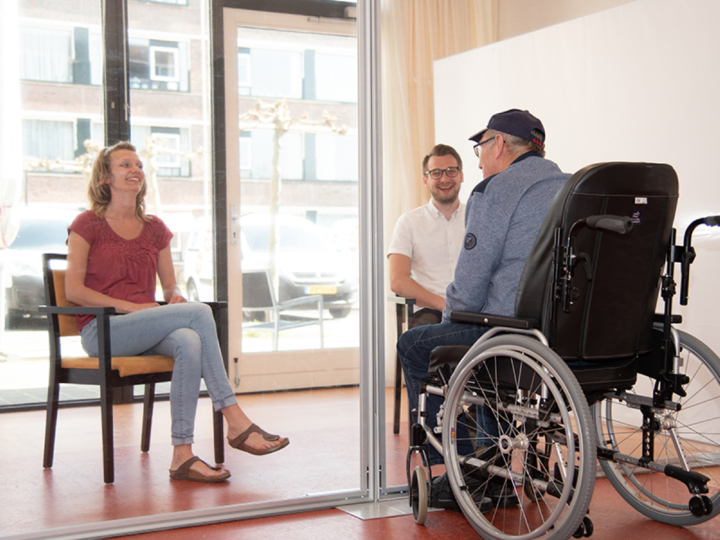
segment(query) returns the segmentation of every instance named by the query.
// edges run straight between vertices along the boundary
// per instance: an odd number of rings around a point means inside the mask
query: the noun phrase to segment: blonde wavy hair
[[[112,155],[115,151],[122,150],[129,150],[133,152],[137,152],[135,146],[126,141],[122,141],[114,145],[104,148],[97,155],[93,163],[91,178],[88,187],[88,197],[93,213],[103,219],[108,206],[111,201],[112,197],[111,191],[107,181],[111,176],[111,167]],[[137,217],[144,222],[150,219],[145,213],[145,204],[144,199],[147,192],[147,183],[144,181],[142,187],[136,198],[136,207],[135,212]]]

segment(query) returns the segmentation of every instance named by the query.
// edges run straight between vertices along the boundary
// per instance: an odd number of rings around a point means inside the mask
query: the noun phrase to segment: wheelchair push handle
[[[688,297],[689,280],[690,264],[694,261],[696,254],[694,249],[691,244],[692,242],[692,235],[695,229],[700,225],[715,226],[720,226],[720,214],[713,216],[709,216],[697,219],[690,224],[686,230],[684,238],[683,252],[681,258],[681,277],[680,300],[680,305],[687,305]]]

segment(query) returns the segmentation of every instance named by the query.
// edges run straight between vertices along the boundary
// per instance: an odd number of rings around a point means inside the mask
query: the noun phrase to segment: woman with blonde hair
[[[131,143],[121,142],[99,152],[94,162],[88,191],[91,209],[80,214],[69,227],[66,295],[69,301],[81,306],[113,306],[118,314],[111,317],[112,353],[119,356],[162,354],[175,358],[170,393],[173,453],[169,476],[174,479],[204,482],[222,482],[231,476],[229,471],[209,465],[192,453],[195,417],[201,380],[204,380],[215,410],[222,413],[228,425],[228,442],[233,447],[259,456],[277,451],[289,444],[289,439],[267,433],[250,421],[238,404],[225,372],[211,309],[203,303],[187,303],[176,282],[170,249],[171,232],[158,217],[145,214],[144,199],[147,189],[141,161]],[[77,319],[83,347],[89,355],[98,356],[96,321],[93,316],[79,315]],[[160,306],[155,300],[156,277],[160,278],[165,305]]]

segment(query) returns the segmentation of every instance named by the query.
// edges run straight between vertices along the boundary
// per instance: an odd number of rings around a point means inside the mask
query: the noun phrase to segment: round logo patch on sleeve
[[[464,248],[468,250],[472,249],[476,246],[477,242],[476,236],[471,233],[467,233],[464,242]]]

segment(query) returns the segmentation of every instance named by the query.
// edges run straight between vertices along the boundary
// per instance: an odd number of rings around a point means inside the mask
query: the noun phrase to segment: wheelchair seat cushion
[[[470,348],[469,346],[461,345],[445,345],[436,347],[431,351],[429,369],[430,374],[436,373],[441,368],[444,366],[449,366],[453,370],[455,369],[465,354]]]

